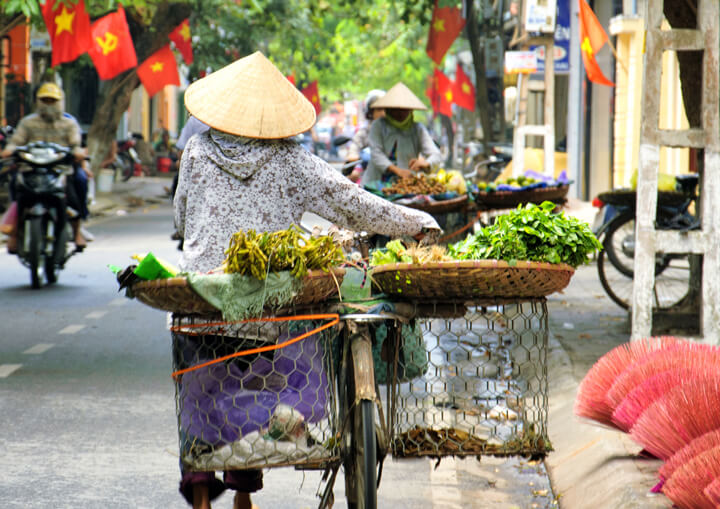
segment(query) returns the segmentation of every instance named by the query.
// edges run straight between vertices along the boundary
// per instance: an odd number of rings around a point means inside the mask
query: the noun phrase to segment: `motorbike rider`
[[[442,154],[422,124],[414,121],[413,110],[424,110],[428,108],[400,81],[381,98],[374,103],[375,108],[385,108],[385,116],[372,123],[369,136],[371,152],[371,160],[362,177],[362,184],[367,185],[372,182],[396,177],[407,177],[420,170],[428,170],[432,164],[441,164],[443,160]]]
[[[79,164],[84,160],[86,154],[82,146],[81,132],[77,121],[64,115],[61,103],[64,97],[63,91],[54,83],[48,82],[41,85],[36,95],[36,112],[21,119],[13,135],[4,150],[0,153],[0,157],[6,158],[12,155],[18,146],[40,141],[55,143],[70,148]],[[73,180],[69,178],[66,187],[66,203],[79,212],[82,209]],[[80,217],[71,219],[75,245],[79,249],[86,247],[86,241],[80,230]],[[7,248],[9,252],[13,253],[17,252],[17,227],[8,238]],[[64,227],[66,218],[65,209],[66,204],[62,203],[58,214],[59,222],[58,227]],[[23,208],[18,202],[19,209]]]
[[[367,123],[358,130],[348,146],[348,151],[346,159],[346,163],[360,160],[362,151],[369,146],[369,133],[372,122],[377,119],[385,116],[385,109],[373,107],[376,101],[385,95],[385,90],[375,89],[368,92],[364,102],[364,111]],[[362,173],[362,169],[355,168],[349,176],[351,181],[356,182],[359,180]]]

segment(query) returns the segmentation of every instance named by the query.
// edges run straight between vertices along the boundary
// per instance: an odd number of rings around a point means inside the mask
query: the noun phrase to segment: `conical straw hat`
[[[187,89],[184,96],[185,106],[192,115],[213,128],[231,134],[253,138],[272,139],[291,137],[306,131],[314,125],[316,118],[315,108],[295,87],[262,53],[258,51],[234,62],[191,84]]]
[[[427,110],[427,108],[417,96],[405,85],[401,82],[398,82],[382,97],[373,103],[373,108],[395,108],[406,109]]]

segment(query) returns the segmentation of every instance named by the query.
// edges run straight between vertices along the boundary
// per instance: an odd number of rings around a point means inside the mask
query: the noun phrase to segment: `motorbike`
[[[30,269],[31,282],[32,288],[40,288],[44,278],[48,285],[56,282],[60,271],[72,256],[82,251],[81,247],[68,252],[67,244],[72,237],[71,227],[68,220],[58,214],[77,215],[77,211],[61,208],[65,201],[65,184],[66,178],[63,166],[71,166],[75,157],[70,149],[53,143],[43,142],[35,142],[24,146],[18,146],[13,156],[17,164],[17,174],[15,184],[18,203],[22,203],[22,207],[18,212],[18,235],[17,254],[22,264]]]
[[[489,157],[486,159],[476,162],[474,166],[474,175],[480,180],[492,182],[499,176],[512,159],[513,155],[513,148],[511,143],[497,143],[491,145]]]
[[[0,163],[0,214],[5,212],[8,206],[10,199],[7,191],[7,187],[3,185],[9,174],[8,172],[2,170],[3,166]],[[5,147],[13,133],[13,128],[10,126],[0,126],[0,151]]]
[[[120,175],[123,181],[127,181],[133,175],[142,173],[142,164],[136,149],[135,150],[136,140],[132,137],[127,139],[117,141],[117,150],[116,163],[117,167],[120,171]]]

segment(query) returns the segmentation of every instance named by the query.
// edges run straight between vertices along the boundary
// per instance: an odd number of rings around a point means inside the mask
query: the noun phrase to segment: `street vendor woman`
[[[362,184],[366,185],[379,180],[386,180],[393,177],[409,177],[416,171],[429,169],[432,164],[442,164],[443,158],[438,148],[423,125],[414,121],[413,110],[427,110],[426,106],[400,81],[374,103],[374,108],[385,108],[385,116],[373,122],[369,135],[371,155],[371,160],[362,177]]]
[[[436,237],[441,232],[434,219],[426,213],[396,205],[362,190],[321,159],[311,154],[289,138],[309,130],[316,120],[314,107],[262,53],[256,52],[229,65],[192,84],[185,93],[185,105],[191,114],[211,128],[207,131],[193,136],[186,145],[182,158],[178,186],[174,201],[176,226],[185,240],[180,265],[181,270],[203,272],[218,268],[222,264],[231,236],[239,230],[278,231],[300,223],[302,214],[308,210],[342,227],[394,236]],[[225,471],[225,482],[220,481],[213,472],[183,472],[180,491],[194,507],[209,507],[209,501],[227,487],[236,490],[234,508],[251,508],[250,493],[262,489],[262,472],[258,470]]]

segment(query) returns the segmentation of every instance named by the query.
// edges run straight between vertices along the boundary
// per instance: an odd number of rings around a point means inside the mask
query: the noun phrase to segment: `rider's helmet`
[[[385,90],[375,89],[368,92],[368,93],[364,101],[364,109],[365,115],[367,119],[372,120],[372,105],[380,98],[385,95]]]
[[[63,100],[63,93],[59,86],[54,83],[50,82],[46,82],[41,85],[37,92],[37,98],[40,99],[47,98],[54,99],[58,101]]]

